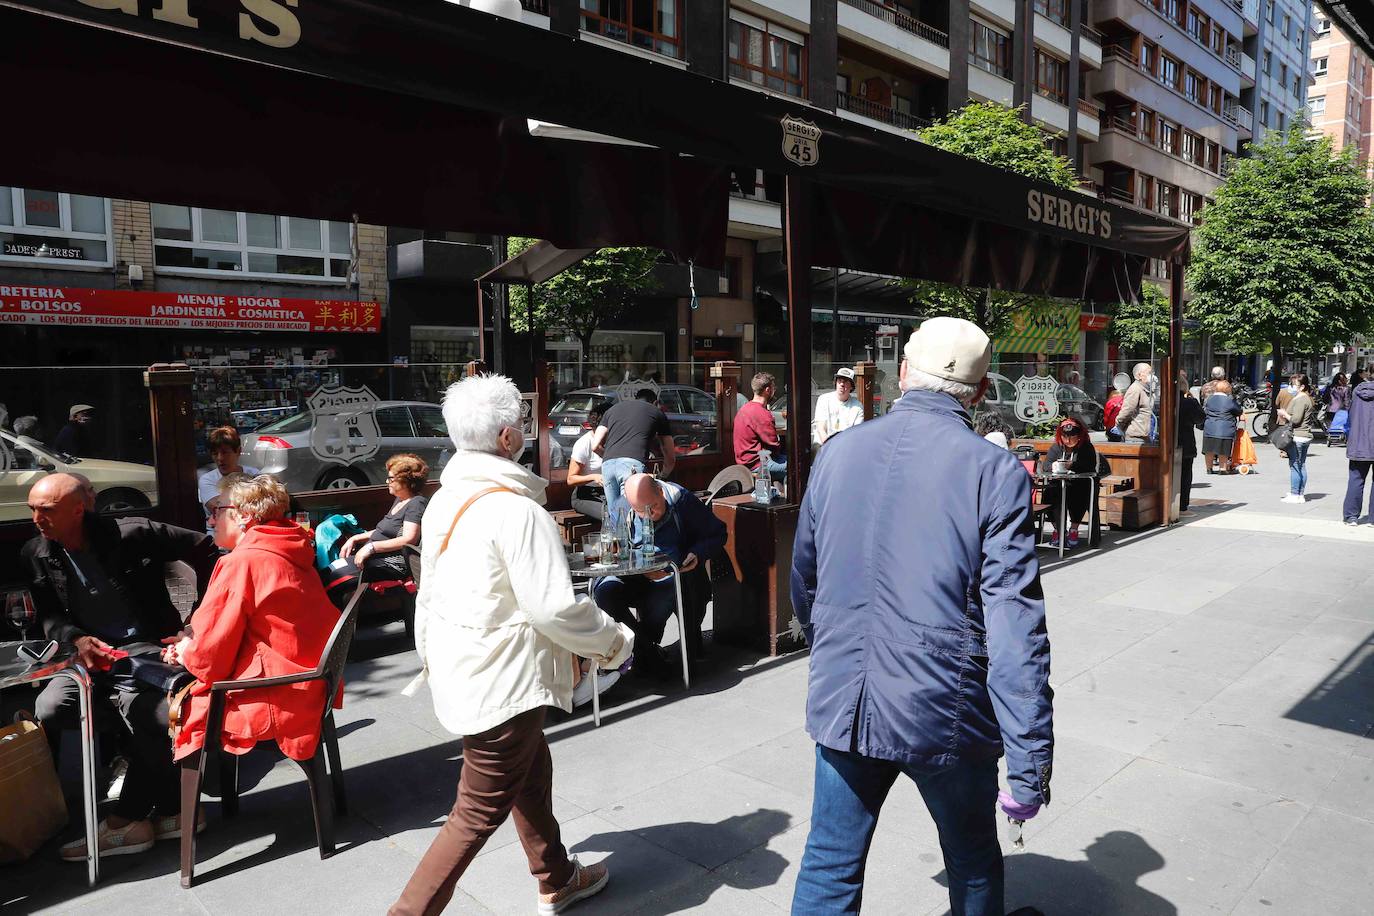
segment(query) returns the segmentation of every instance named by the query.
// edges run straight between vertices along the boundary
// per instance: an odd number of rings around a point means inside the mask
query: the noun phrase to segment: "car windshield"
[[[312,411],[304,411],[303,412],[277,420],[261,427],[254,431],[257,434],[286,434],[304,432],[310,430],[312,419]]]
[[[555,413],[584,413],[589,411],[594,403],[605,398],[605,396],[592,393],[572,393],[559,400],[551,410]]]

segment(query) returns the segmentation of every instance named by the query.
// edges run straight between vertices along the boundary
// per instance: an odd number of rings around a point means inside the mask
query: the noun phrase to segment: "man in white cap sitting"
[[[816,744],[813,813],[794,898],[792,914],[858,913],[862,895],[865,860],[884,799],[900,775],[915,781],[940,836],[952,912],[964,916],[1004,916],[1004,886],[996,807],[1021,822],[1049,803],[1053,744],[1049,646],[1031,513],[1030,479],[1014,456],[973,432],[968,410],[987,391],[990,339],[971,322],[933,317],[913,333],[900,368],[901,396],[889,414],[851,429],[821,450],[799,511],[791,577],[792,607],[811,647],[806,728]],[[998,758],[1005,754],[1009,791],[998,791]]]
[[[53,448],[59,452],[76,456],[90,456],[93,452],[91,440],[90,423],[93,418],[94,406],[86,404],[75,404],[69,408],[69,422],[62,427],[53,443]]]
[[[863,408],[858,397],[853,396],[855,385],[854,369],[843,367],[836,371],[834,378],[834,390],[821,395],[816,403],[812,425],[813,446],[818,448],[834,435],[852,427],[863,421]]]

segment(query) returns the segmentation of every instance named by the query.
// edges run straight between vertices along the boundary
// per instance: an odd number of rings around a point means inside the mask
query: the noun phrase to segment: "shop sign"
[[[1018,418],[1029,423],[1040,422],[1057,416],[1059,411],[1057,394],[1060,384],[1055,378],[1047,376],[1022,376],[1015,384],[1017,395],[1013,410]]]
[[[815,123],[791,115],[781,118],[782,133],[782,151],[785,158],[799,166],[816,166],[819,162],[819,141],[823,133],[822,129]]]
[[[83,250],[78,248],[59,247],[45,243],[37,244],[6,241],[3,245],[3,254],[7,256],[73,260],[81,260],[85,258]]]
[[[372,458],[380,450],[380,433],[374,412],[379,398],[368,388],[328,385],[316,390],[306,401],[312,413],[310,444],[312,454],[321,461],[348,466]]]
[[[1080,330],[1087,332],[1104,332],[1110,325],[1112,316],[1104,314],[1084,314],[1080,316]]]
[[[0,286],[0,324],[69,325],[91,327],[128,327],[298,332],[380,333],[381,311],[379,303],[342,300],[108,290],[66,287]]]
[[[1026,308],[1014,314],[1012,328],[994,340],[994,349],[999,353],[1035,353],[1051,355],[1077,355],[1080,335],[1080,307],[1074,304],[1047,303]]]

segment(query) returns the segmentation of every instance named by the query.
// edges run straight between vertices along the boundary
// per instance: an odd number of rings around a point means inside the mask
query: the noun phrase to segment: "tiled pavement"
[[[1050,914],[1368,914],[1374,877],[1374,525],[1348,530],[1339,521],[1345,455],[1318,445],[1311,457],[1313,502],[1301,508],[1278,503],[1288,478],[1282,460],[1262,445],[1259,476],[1198,477],[1194,498],[1209,504],[1179,529],[1109,536],[1106,548],[1058,559],[1043,553],[1056,693],[1055,803],[1027,826],[1026,851],[1007,856],[1008,908],[1032,903]],[[578,912],[767,914],[787,910],[808,828],[813,748],[803,732],[806,657],[767,661],[722,651],[689,694],[669,685],[653,694],[634,682],[609,693],[606,722],[596,731],[584,715],[552,723],[556,805],[568,846],[585,861],[607,860],[614,874],[608,890]],[[100,887],[88,891],[81,867],[54,864],[50,848],[28,865],[0,868],[0,908],[7,912],[380,914],[395,897],[452,801],[460,746],[442,731],[424,699],[408,700],[397,693],[416,667],[394,628],[365,632],[340,724],[352,814],[339,822],[344,845],[334,859],[318,860],[303,784],[293,766],[260,751],[245,763],[242,814],[223,826],[211,802],[211,828],[201,839],[201,884],[188,892],[178,888],[174,843],[145,856],[108,860]],[[865,907],[872,914],[946,913],[938,840],[912,786],[900,782],[889,799],[870,855]],[[530,913],[535,890],[510,824],[500,829],[463,880],[450,913]]]

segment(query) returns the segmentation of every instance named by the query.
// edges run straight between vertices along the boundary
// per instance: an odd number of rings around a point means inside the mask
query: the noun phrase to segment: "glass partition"
[[[32,486],[50,474],[63,472],[84,475],[90,482],[93,508],[107,513],[151,508],[158,503],[148,392],[143,382],[143,367],[64,368],[60,367],[0,367],[0,523],[28,523],[27,497]]]
[[[1113,361],[1085,361],[1074,359],[1004,360],[995,356],[989,374],[991,380],[987,392],[974,411],[975,419],[989,413],[998,415],[1017,437],[1050,438],[1059,422],[1069,416],[1077,417],[1087,426],[1094,441],[1108,441],[1112,418],[1116,416],[1116,404],[1109,410],[1115,390],[1125,392],[1131,383],[1133,368],[1140,361],[1128,359]],[[1151,395],[1152,428],[1157,436],[1159,417],[1159,362],[1151,364],[1149,391]]]

